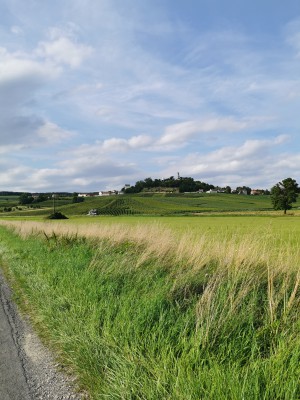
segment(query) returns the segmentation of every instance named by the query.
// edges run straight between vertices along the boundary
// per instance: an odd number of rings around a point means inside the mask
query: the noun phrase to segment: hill
[[[87,215],[90,209],[97,210],[97,215],[185,215],[209,212],[248,211],[257,211],[272,210],[270,197],[265,195],[257,196],[246,196],[240,195],[219,193],[215,194],[199,193],[195,194],[189,193],[181,194],[161,193],[163,194],[145,193],[138,194],[87,198],[81,203],[72,203],[72,199],[64,199],[56,201],[56,209],[66,215]],[[34,204],[35,208],[29,207],[18,208],[14,207],[10,213],[4,212],[1,215],[22,216],[47,215],[52,212],[53,203],[50,201]]]

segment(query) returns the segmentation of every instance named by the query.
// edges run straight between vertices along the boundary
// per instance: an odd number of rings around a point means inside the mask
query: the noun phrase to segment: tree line
[[[152,179],[151,177],[145,178],[147,179],[137,181],[134,185],[127,188],[123,188],[122,191],[129,194],[132,193],[139,193],[146,189],[147,190],[156,188],[169,189],[173,189],[181,193],[188,192],[195,192],[200,190],[207,191],[211,189],[215,189],[215,186],[204,182],[199,181],[195,181],[192,177],[180,177],[175,179],[173,175],[171,177],[164,179]]]
[[[229,186],[221,187],[217,186],[197,180],[195,180],[191,177],[182,177],[174,178],[174,176],[164,179],[152,179],[151,177],[145,178],[147,179],[137,181],[134,185],[127,188],[123,187],[122,191],[128,194],[137,193],[153,189],[174,189],[174,191],[178,191],[179,193],[190,192],[204,191],[205,192],[211,190],[217,190],[224,193],[230,193],[235,192],[239,193],[246,192],[249,194],[251,193],[251,188],[247,186],[239,186],[234,190]],[[269,190],[261,190],[261,194],[270,194]]]
[[[72,199],[72,203],[79,203],[84,201],[84,198],[78,196],[78,193],[74,192],[73,194],[69,193],[53,193],[55,194],[49,193],[39,193],[38,195],[34,196],[30,193],[29,192],[25,192],[20,194],[19,199],[19,204],[22,205],[27,205],[36,203],[40,203],[51,199],[55,196],[56,200],[57,199],[62,195],[64,197],[71,197]]]

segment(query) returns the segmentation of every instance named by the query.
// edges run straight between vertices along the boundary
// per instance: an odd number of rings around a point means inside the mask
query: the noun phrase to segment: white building
[[[218,193],[218,190],[214,189],[211,189],[206,192],[207,193],[211,194],[214,193]]]

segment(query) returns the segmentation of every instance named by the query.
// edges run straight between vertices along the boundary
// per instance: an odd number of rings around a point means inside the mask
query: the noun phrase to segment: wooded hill
[[[158,192],[181,193],[188,193],[201,191],[206,192],[211,189],[216,190],[221,193],[251,194],[251,188],[247,186],[239,186],[234,190],[229,186],[221,187],[217,186],[197,180],[195,180],[191,177],[179,177],[176,179],[172,176],[165,179],[153,179],[150,177],[136,182],[135,185],[129,187],[125,186],[121,190],[127,194],[131,194],[145,192]],[[269,190],[259,190],[260,194],[270,194]]]
[[[195,181],[192,177],[179,177],[176,179],[172,176],[165,179],[153,179],[149,177],[143,180],[137,181],[134,186],[128,188],[124,187],[122,190],[126,193],[139,193],[143,191],[153,191],[155,188],[158,192],[162,189],[166,189],[166,191],[183,193],[186,192],[195,192],[200,190],[207,191],[210,189],[215,189],[214,185],[199,181]]]

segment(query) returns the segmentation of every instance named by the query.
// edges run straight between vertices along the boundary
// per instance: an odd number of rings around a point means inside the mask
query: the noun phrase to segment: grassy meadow
[[[278,399],[295,400],[300,398],[300,355],[299,284],[300,220],[297,214],[285,216],[274,212],[270,215],[212,215],[181,217],[127,216],[74,217],[66,221],[49,222],[8,219],[0,221],[0,255],[5,274],[13,286],[17,302],[24,311],[28,313],[43,338],[56,352],[61,363],[78,377],[79,386],[87,390],[92,399],[246,399]]]

